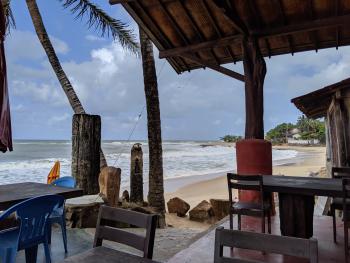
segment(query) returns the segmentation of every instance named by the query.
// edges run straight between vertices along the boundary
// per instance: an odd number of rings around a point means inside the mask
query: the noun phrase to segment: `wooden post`
[[[264,81],[266,73],[266,64],[264,59],[261,53],[257,39],[253,37],[243,38],[242,46],[243,52],[243,60],[245,80],[245,89],[246,111],[246,119],[245,138],[248,139],[254,138],[255,139],[264,139],[264,123],[263,116],[264,110],[263,101],[263,89]]]
[[[76,114],[73,116],[72,129],[72,176],[77,180],[77,187],[81,188],[84,192],[84,194],[99,194],[99,185],[98,178],[100,170],[100,158],[101,136],[101,121],[100,116],[84,114]]]
[[[143,154],[142,150],[141,145],[140,143],[135,143],[137,144],[134,144],[131,150],[131,157],[130,178],[130,202],[140,203],[142,204],[144,200],[143,199]]]

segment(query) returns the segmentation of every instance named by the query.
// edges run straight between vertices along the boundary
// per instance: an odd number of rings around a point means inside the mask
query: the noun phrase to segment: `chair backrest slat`
[[[216,263],[231,262],[229,263],[238,262],[251,262],[249,261],[237,261],[231,258],[226,258],[222,256],[223,246],[262,251],[269,253],[273,253],[309,259],[311,263],[318,263],[317,240],[313,239],[305,239],[257,233],[224,229],[219,227],[216,231],[215,244],[215,255],[214,262]]]
[[[331,174],[332,178],[337,178],[350,177],[350,167],[332,167]]]
[[[116,208],[105,206],[101,206],[99,213],[94,242],[94,247],[102,245],[103,240],[107,240],[116,242],[130,246],[142,251],[144,258],[152,259],[155,234],[156,227],[157,221],[157,215],[150,215],[128,210]],[[110,222],[115,222],[126,223],[137,227],[146,228],[146,235],[142,236],[122,230],[112,226]]]
[[[97,238],[100,238],[112,241],[130,246],[142,251],[143,251],[144,246],[145,238],[144,236],[140,236],[126,231],[120,230],[116,228],[108,226],[101,226],[100,224],[99,229],[97,234]]]

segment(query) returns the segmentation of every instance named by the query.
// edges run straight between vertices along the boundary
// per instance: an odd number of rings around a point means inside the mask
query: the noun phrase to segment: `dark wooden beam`
[[[210,22],[213,26],[218,38],[222,38],[223,37],[222,33],[220,29],[217,25],[217,24],[209,7],[206,1],[207,0],[202,0],[200,1],[204,9],[206,15]],[[216,55],[214,50],[212,48],[212,53],[215,60],[218,65],[220,64],[220,62]],[[226,49],[225,47],[225,51],[229,53],[227,54],[232,57],[232,55],[227,47]],[[233,57],[232,59],[234,60]]]
[[[119,4],[121,4],[133,2],[136,0],[109,0],[109,3],[112,5]]]
[[[285,13],[283,3],[282,4],[281,0],[274,0],[275,4],[278,8],[280,16],[282,21],[282,25],[287,25],[288,23]],[[287,34],[287,39],[290,50],[291,50],[292,56],[294,55],[294,48],[292,36],[288,35]]]
[[[342,15],[344,16],[339,16],[319,19],[302,23],[294,24],[278,27],[273,28],[269,28],[262,30],[253,30],[249,33],[257,37],[262,37],[281,36],[293,34],[303,32],[308,32],[320,29],[341,26],[348,26],[350,22],[350,15]]]
[[[308,17],[309,19],[314,20],[314,15],[313,0],[309,0],[307,1]],[[309,36],[310,34],[311,41],[314,43],[316,52],[318,52],[318,39],[316,31],[310,31]]]
[[[214,5],[219,8],[224,16],[226,17],[229,22],[240,34],[244,35],[248,35],[248,30],[246,26],[237,14],[235,6],[231,4],[232,3],[228,0],[224,1],[219,1],[207,0],[209,1]],[[227,12],[222,11],[227,9]]]
[[[157,31],[157,35],[161,38],[163,42],[165,42],[167,46],[172,46],[171,43],[171,42],[167,37],[162,31],[161,29],[154,20],[148,13],[144,7],[145,6],[142,6],[141,2],[137,1],[133,1],[133,5],[135,5],[138,9],[143,10],[144,10],[145,18],[144,18],[147,25],[149,25],[152,29]],[[130,9],[126,9],[131,15],[130,11],[132,12],[136,15],[132,17],[138,17],[135,12],[134,13],[133,11],[129,4],[123,4],[123,6],[125,9],[127,5],[129,8]],[[190,70],[190,68],[185,61],[181,58],[180,58],[183,65],[188,70]],[[143,27],[143,28],[147,35],[147,31],[145,29],[148,26]],[[142,22],[141,18],[140,20],[139,18],[138,20]],[[139,22],[137,21],[136,21],[137,23]]]
[[[198,64],[212,69],[219,72],[223,74],[244,82],[245,80],[245,79],[244,75],[241,74],[234,71],[221,66],[216,65],[211,63],[206,62],[197,58],[197,57],[190,53],[183,53],[185,54],[181,54],[181,56]]]
[[[238,34],[240,35],[237,35],[226,37],[221,38],[216,40],[212,40],[196,44],[181,47],[170,49],[164,50],[159,52],[159,57],[162,58],[170,57],[174,56],[178,56],[183,53],[192,52],[197,52],[201,50],[206,50],[210,49],[214,47],[218,47],[227,46],[231,45],[235,43],[241,43],[242,39],[242,35]]]

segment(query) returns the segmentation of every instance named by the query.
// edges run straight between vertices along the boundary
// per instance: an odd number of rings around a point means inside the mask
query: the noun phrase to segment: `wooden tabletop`
[[[0,185],[0,210],[5,210],[13,205],[18,203],[29,198],[44,195],[53,194],[57,194],[62,196],[66,199],[82,196],[84,192],[80,189],[76,189],[54,186],[46,184],[40,183],[26,182],[28,183],[18,183],[14,184]]]
[[[324,178],[307,177],[289,176],[263,176],[264,190],[268,192],[274,192],[291,194],[308,195],[319,196],[338,197],[342,197],[342,179]]]
[[[102,263],[158,263],[152,260],[129,254],[115,250],[107,248],[102,246],[103,247],[97,247],[89,250],[80,254],[67,258],[62,262],[71,263],[76,263],[80,262],[89,263],[97,263],[95,262]]]

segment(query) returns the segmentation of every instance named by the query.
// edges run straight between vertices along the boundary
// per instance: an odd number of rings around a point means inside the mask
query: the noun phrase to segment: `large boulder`
[[[121,170],[120,168],[110,167],[104,167],[101,171],[99,177],[99,182],[100,194],[104,201],[110,206],[115,207],[118,205],[120,188],[121,178]]]
[[[227,216],[230,212],[230,203],[228,199],[210,199],[210,203],[212,206],[213,211],[214,213],[215,219],[220,220]]]
[[[213,220],[214,214],[212,206],[208,201],[204,200],[201,202],[195,207],[193,209],[189,211],[190,220],[200,222],[212,222]]]
[[[65,206],[67,227],[76,228],[95,228],[96,226],[99,210],[100,206],[104,204],[103,199],[98,195],[87,195],[80,197],[71,199],[67,199]]]
[[[171,199],[167,202],[168,212],[171,213],[175,213],[180,217],[185,217],[190,208],[190,206],[188,203],[181,199],[177,197]]]

